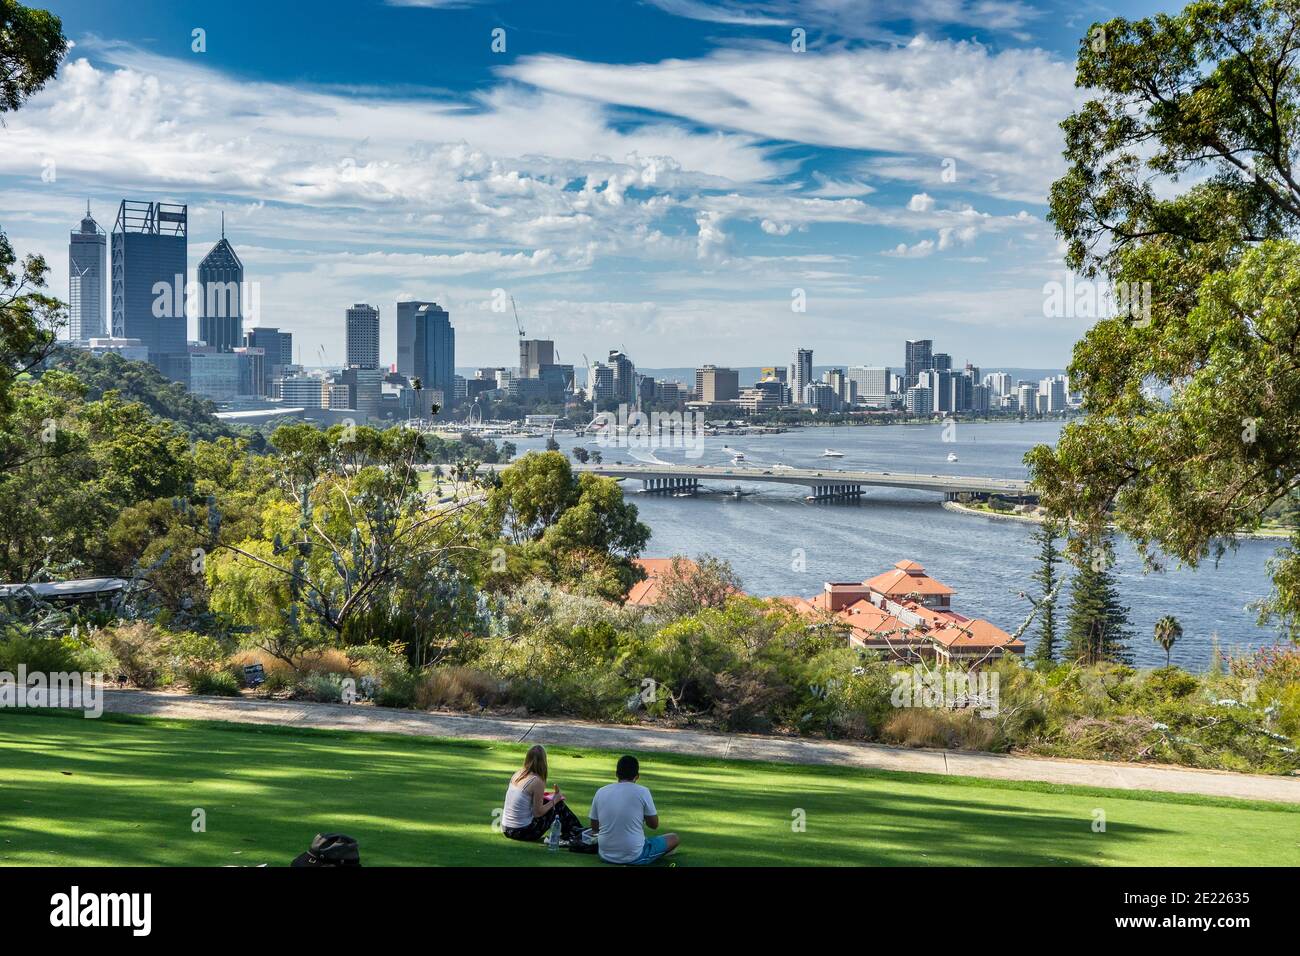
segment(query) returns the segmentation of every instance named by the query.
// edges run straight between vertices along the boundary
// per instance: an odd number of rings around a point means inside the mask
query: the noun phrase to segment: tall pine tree
[[[1054,663],[1056,655],[1056,625],[1055,604],[1060,578],[1057,569],[1060,559],[1060,551],[1056,548],[1057,530],[1053,522],[1044,522],[1034,533],[1033,537],[1040,547],[1040,563],[1032,578],[1042,591],[1038,601],[1039,640],[1033,655],[1033,661],[1043,664]]]
[[[1127,607],[1120,604],[1113,577],[1110,570],[1112,562],[1109,540],[1094,548],[1089,560],[1079,567],[1073,578],[1072,599],[1066,626],[1066,654],[1069,659],[1089,664],[1104,660],[1123,663],[1131,662],[1128,646],[1131,635]]]

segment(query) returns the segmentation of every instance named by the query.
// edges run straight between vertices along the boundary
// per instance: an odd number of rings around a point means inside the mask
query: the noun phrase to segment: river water
[[[817,594],[825,581],[856,581],[875,575],[905,558],[920,562],[930,574],[956,590],[954,609],[1014,632],[1030,609],[1018,592],[1030,587],[1037,556],[1029,523],[958,513],[943,508],[938,494],[868,487],[859,502],[808,503],[804,486],[745,482],[738,475],[746,467],[761,471],[777,464],[816,468],[832,476],[835,469],[1026,478],[1022,455],[1035,444],[1055,442],[1061,422],[1018,423],[958,423],[945,435],[943,425],[817,427],[776,434],[705,438],[702,449],[601,447],[570,435],[555,436],[565,452],[578,443],[600,450],[605,462],[654,461],[729,465],[736,451],[745,455],[745,465],[734,465],[746,497],[717,494],[678,498],[639,493],[640,480],[624,481],[625,492],[653,533],[645,557],[711,554],[730,561],[748,592],[757,595]],[[1139,666],[1163,665],[1164,653],[1152,640],[1152,625],[1165,613],[1180,620],[1185,633],[1173,650],[1173,662],[1193,670],[1207,667],[1214,638],[1225,651],[1273,644],[1278,634],[1258,626],[1248,605],[1269,594],[1266,562],[1282,542],[1247,540],[1215,565],[1145,573],[1134,549],[1123,539],[1116,544],[1118,589],[1134,626],[1131,650]],[[545,446],[544,439],[516,439],[520,452]],[[843,453],[843,458],[822,457],[828,448]],[[1068,605],[1068,588],[1064,588],[1061,609]],[[1036,637],[1025,635],[1031,654]],[[735,486],[714,483],[721,493]]]

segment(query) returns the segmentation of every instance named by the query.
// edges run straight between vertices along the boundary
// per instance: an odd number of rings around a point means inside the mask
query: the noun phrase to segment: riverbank
[[[1042,524],[1045,518],[1039,510],[1031,513],[1002,512],[987,508],[951,501],[945,501],[942,506],[947,510],[989,518],[1016,521],[1033,524]],[[1290,539],[1291,533],[1284,529],[1263,529],[1256,531],[1244,531],[1238,533],[1237,538],[1248,540],[1279,541],[1285,542]]]

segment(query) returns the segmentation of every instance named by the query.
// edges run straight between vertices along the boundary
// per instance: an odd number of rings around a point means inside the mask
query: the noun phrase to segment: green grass
[[[366,865],[524,865],[601,866],[595,859],[511,842],[492,830],[492,809],[500,806],[509,774],[520,763],[523,745],[105,715],[96,721],[59,713],[5,711],[0,723],[0,865],[284,865],[319,831],[342,831],[358,838]],[[680,866],[953,864],[958,865],[1300,865],[1300,806],[900,773],[642,755],[642,781],[653,790],[665,829],[680,833],[684,846],[670,861]],[[616,754],[551,747],[551,772],[585,820],[593,790],[611,780]],[[192,809],[206,810],[207,832],[191,832]],[[1095,809],[1106,811],[1106,833],[1091,830]],[[791,829],[795,809],[806,812],[806,832]]]

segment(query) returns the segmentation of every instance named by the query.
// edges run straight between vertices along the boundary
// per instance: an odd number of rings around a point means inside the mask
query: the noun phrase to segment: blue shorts
[[[654,836],[646,839],[639,857],[627,865],[644,865],[652,863],[664,856],[668,851],[667,839],[663,836]]]

